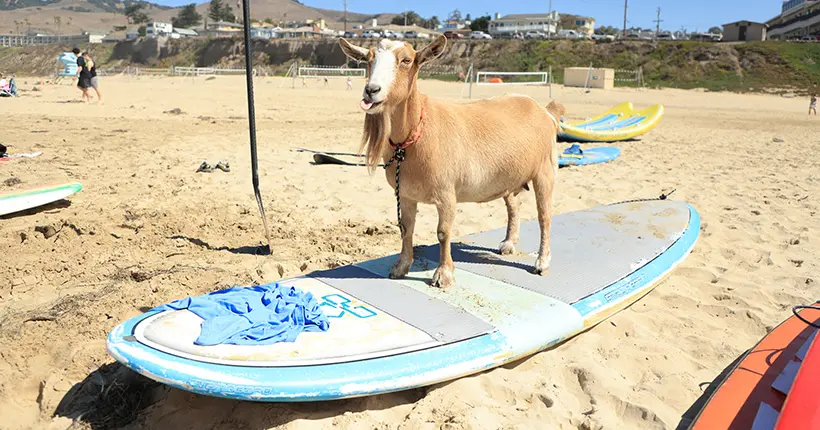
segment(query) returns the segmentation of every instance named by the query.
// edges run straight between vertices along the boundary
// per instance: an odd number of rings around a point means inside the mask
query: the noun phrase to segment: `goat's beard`
[[[383,112],[369,113],[365,116],[364,130],[359,153],[365,152],[365,161],[369,171],[372,174],[378,164],[382,159],[389,145],[389,137],[392,129],[389,115]]]

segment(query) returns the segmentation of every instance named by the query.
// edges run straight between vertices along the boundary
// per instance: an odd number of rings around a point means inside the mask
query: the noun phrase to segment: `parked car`
[[[571,40],[580,39],[584,38],[582,34],[574,30],[570,29],[560,29],[557,34],[557,38],[562,39],[567,39]]]
[[[345,38],[358,38],[360,37],[357,33],[353,32],[345,32],[343,36]]]
[[[490,35],[482,31],[473,31],[470,36],[471,39],[492,39],[494,38]]]
[[[448,39],[463,39],[464,36],[460,33],[458,33],[451,31],[446,31],[442,34]]]
[[[525,39],[545,39],[547,38],[545,33],[538,31],[530,31],[525,34]]]
[[[675,36],[671,33],[667,32],[662,32],[657,34],[656,39],[659,40],[676,40]]]
[[[609,41],[613,41],[615,40],[615,36],[613,35],[593,34],[592,37],[593,40]]]
[[[379,32],[375,30],[369,29],[363,32],[361,37],[364,38],[379,38],[380,36]]]
[[[419,33],[415,31],[407,31],[404,33],[404,37],[407,38],[413,38],[411,39],[419,38]]]

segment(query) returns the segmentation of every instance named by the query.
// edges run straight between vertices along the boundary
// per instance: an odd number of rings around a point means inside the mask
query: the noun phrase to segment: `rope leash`
[[[646,198],[638,199],[623,201],[615,203],[609,204],[612,205],[623,204],[636,202],[640,202],[660,200],[667,200],[669,196],[671,196],[676,190],[677,189],[673,189],[668,193],[662,193],[659,197],[655,198]]]
[[[803,322],[810,326],[815,328],[820,329],[820,325],[813,322],[809,321],[801,316],[798,311],[801,309],[811,309],[820,311],[820,306],[807,306],[799,305],[792,307],[792,311],[795,316]]]
[[[402,222],[401,213],[400,190],[400,167],[405,158],[405,153],[406,149],[400,147],[395,150],[393,155],[384,167],[385,171],[395,160],[396,164],[396,174],[395,181],[396,185],[395,190],[395,195],[397,203],[397,218],[398,224],[402,238],[405,236],[405,228]]]

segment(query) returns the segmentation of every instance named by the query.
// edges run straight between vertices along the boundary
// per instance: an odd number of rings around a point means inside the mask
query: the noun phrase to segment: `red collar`
[[[425,108],[422,104],[419,123],[418,124],[405,141],[400,144],[397,144],[392,141],[392,139],[389,141],[391,146],[394,150],[404,149],[418,142],[421,138],[423,133],[423,129],[422,124],[425,117]]]

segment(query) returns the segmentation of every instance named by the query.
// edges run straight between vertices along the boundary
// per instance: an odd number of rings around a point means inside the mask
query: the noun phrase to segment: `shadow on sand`
[[[38,213],[47,211],[67,208],[71,206],[71,200],[62,199],[51,203],[22,211],[0,216],[0,220],[6,220],[20,217],[33,215]]]
[[[127,428],[173,429],[250,429],[273,428],[298,420],[318,420],[342,416],[348,412],[378,411],[417,402],[426,395],[427,389],[423,388],[389,394],[334,401],[291,403],[262,403],[225,399],[199,395],[167,386],[140,375],[118,362],[101,366],[69,390],[58,405],[54,416],[66,417],[96,430]]]
[[[204,241],[203,240],[182,235],[175,235],[168,238],[171,239],[180,239],[185,240],[195,245],[214,251],[227,251],[234,254],[255,255],[270,255],[270,250],[268,245],[249,246],[245,246],[234,248],[223,246],[219,247],[215,247]]]

